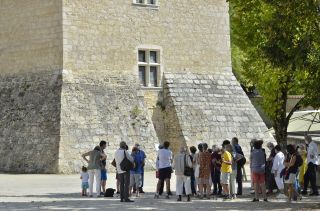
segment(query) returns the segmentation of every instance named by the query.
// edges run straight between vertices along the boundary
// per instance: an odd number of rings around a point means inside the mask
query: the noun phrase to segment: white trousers
[[[277,174],[275,178],[275,181],[279,190],[283,190],[284,189],[284,185],[283,178],[280,177],[280,174]]]
[[[189,177],[182,175],[176,175],[176,195],[183,195],[183,185],[185,188],[186,195],[190,195],[191,193],[191,177]]]
[[[89,171],[88,169],[89,179],[89,194],[90,196],[93,195],[93,190],[94,178],[95,176],[96,184],[96,195],[99,196],[100,194],[101,178],[101,170],[99,169],[90,169]]]
[[[230,184],[230,190],[229,190],[232,195],[236,194],[236,182],[237,170],[233,170],[230,175],[230,182],[229,180]]]

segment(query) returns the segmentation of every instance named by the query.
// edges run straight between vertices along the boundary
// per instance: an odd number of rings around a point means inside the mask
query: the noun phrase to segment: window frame
[[[138,47],[136,55],[137,55],[137,61],[138,77],[139,83],[142,88],[161,88],[162,80],[162,66],[161,49],[157,48]],[[151,67],[156,67],[156,86],[153,85],[155,84],[151,84],[150,76],[151,71]],[[145,81],[144,86],[140,81],[140,66],[144,66],[145,68]],[[156,63],[150,61],[150,52],[156,52]],[[144,51],[145,55],[145,61],[143,62],[139,60],[139,55],[140,51]]]
[[[148,1],[150,0],[142,0],[142,3],[139,3],[138,0],[133,0],[132,4],[136,6],[148,7],[157,9],[159,6],[159,0],[153,0],[156,2],[153,4],[149,4]]]

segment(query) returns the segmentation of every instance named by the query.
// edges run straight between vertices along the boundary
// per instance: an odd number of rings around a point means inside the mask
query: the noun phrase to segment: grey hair
[[[268,142],[267,144],[267,148],[268,147],[274,148],[274,144],[272,142]]]
[[[186,147],[185,146],[181,146],[180,148],[180,152],[183,153],[187,151]]]

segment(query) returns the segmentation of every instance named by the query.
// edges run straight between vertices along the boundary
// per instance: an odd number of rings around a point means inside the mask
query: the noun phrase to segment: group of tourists
[[[188,202],[193,198],[206,199],[222,197],[226,200],[232,200],[243,194],[242,188],[243,174],[246,159],[241,147],[238,142],[238,138],[234,137],[231,141],[227,140],[223,141],[221,146],[215,144],[210,149],[207,143],[201,143],[196,147],[192,145],[189,149],[185,146],[182,146],[177,154],[173,155],[170,149],[170,142],[165,142],[159,146],[156,163],[156,176],[158,180],[154,197],[156,199],[163,195],[168,199],[172,195],[170,182],[173,171],[176,177],[176,189],[177,201],[182,201],[182,197],[185,196]],[[305,136],[306,145],[302,144],[296,147],[293,145],[287,145],[284,152],[279,145],[274,146],[273,142],[266,145],[270,151],[268,158],[265,151],[262,147],[264,141],[255,139],[251,141],[250,165],[252,186],[252,190],[254,194],[253,202],[258,202],[261,193],[264,201],[268,201],[267,194],[272,193],[276,190],[280,194],[286,194],[288,201],[301,199],[300,193],[305,195],[310,181],[312,191],[310,195],[318,195],[318,190],[316,184],[316,173],[318,164],[318,149],[316,143],[312,140],[310,136]],[[116,168],[117,189],[116,190],[120,197],[120,202],[133,202],[129,197],[135,193],[137,198],[143,192],[144,168],[146,156],[139,144],[135,144],[130,153],[126,143],[122,141],[118,150],[114,153],[114,158],[111,164]],[[82,168],[81,178],[82,180],[82,195],[87,196],[87,190],[89,187],[89,196],[93,197],[93,189],[94,177],[96,181],[96,196],[107,195],[106,184],[107,177],[106,172],[106,155],[104,151],[108,143],[102,140],[97,147],[81,156],[88,162],[88,166]]]

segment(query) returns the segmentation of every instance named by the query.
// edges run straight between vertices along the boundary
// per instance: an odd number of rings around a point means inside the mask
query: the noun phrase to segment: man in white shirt
[[[121,142],[120,143],[120,148],[115,152],[116,170],[119,178],[120,184],[120,202],[133,202],[133,201],[129,199],[129,191],[130,175],[130,171],[125,171],[121,169],[120,165],[126,155],[126,158],[130,160],[131,162],[135,162],[134,161],[132,157],[127,151],[127,146],[125,142],[123,141]]]
[[[307,189],[310,181],[311,185],[312,193],[308,194],[311,196],[317,196],[319,195],[318,190],[316,183],[316,178],[317,166],[319,165],[318,148],[317,144],[312,140],[311,136],[307,135],[306,137],[305,135],[305,141],[308,146],[307,155],[307,161],[308,165],[307,170],[304,176],[304,188],[302,192],[302,194],[307,194]]]
[[[163,149],[161,149],[158,151],[158,155],[157,160],[158,158],[158,164],[159,178],[157,186],[157,191],[155,195],[155,198],[159,198],[159,192],[161,187],[165,180],[166,184],[167,195],[166,198],[169,198],[170,190],[170,182],[172,170],[172,152],[168,149],[170,144],[170,143],[166,141],[163,145]]]
[[[271,170],[274,175],[277,186],[281,193],[282,191],[283,193],[284,185],[283,178],[280,177],[280,175],[281,171],[285,168],[284,163],[285,157],[282,151],[281,152],[281,148],[278,144],[275,148],[276,155],[275,155],[272,167],[272,170]]]

